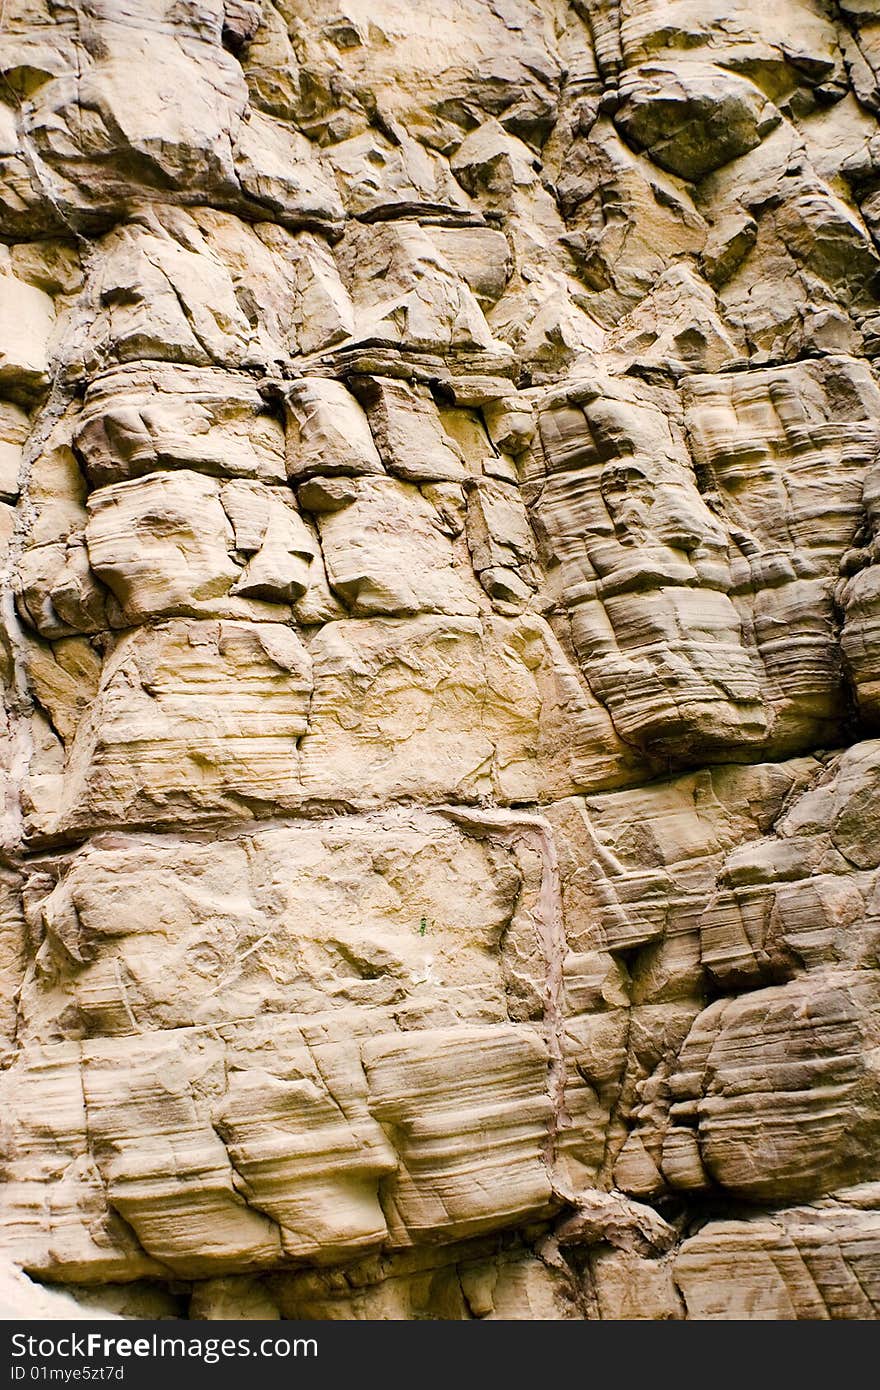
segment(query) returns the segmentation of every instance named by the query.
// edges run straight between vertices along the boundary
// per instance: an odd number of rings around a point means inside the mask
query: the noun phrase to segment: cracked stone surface
[[[872,1319],[880,1310],[880,13],[870,0],[128,0],[5,0],[0,32],[0,1304],[5,1316],[201,1319]]]

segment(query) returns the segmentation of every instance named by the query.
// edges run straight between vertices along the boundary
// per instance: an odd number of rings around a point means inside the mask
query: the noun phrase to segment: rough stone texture
[[[880,1313],[880,28],[870,0],[674,0],[6,0],[0,25],[0,625],[0,1227],[2,1316],[308,1319],[865,1319]]]

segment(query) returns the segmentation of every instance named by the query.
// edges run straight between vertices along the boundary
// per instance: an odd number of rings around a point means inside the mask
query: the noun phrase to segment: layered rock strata
[[[4,705],[0,956],[0,1252],[13,1266],[3,1295],[44,1315],[346,1319],[866,1319],[880,1310],[880,586],[880,17],[866,0],[714,5],[708,0],[75,0],[7,0],[0,21],[0,530]]]

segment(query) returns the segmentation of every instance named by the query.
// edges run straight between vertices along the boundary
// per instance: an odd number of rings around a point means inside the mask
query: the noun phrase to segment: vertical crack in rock
[[[547,1140],[547,1162],[554,1179],[554,1188],[558,1188],[558,1177],[555,1173],[556,1145],[558,1132],[572,1122],[565,1108],[566,1066],[563,1043],[565,1022],[562,1004],[563,964],[568,947],[565,937],[559,865],[552,827],[544,816],[526,811],[489,808],[482,809],[442,806],[438,810],[455,822],[509,843],[526,845],[535,849],[541,860],[541,884],[535,922],[544,964],[543,999],[543,1017],[548,1056],[548,1087],[553,1106]]]
[[[28,645],[16,608],[16,596],[19,589],[19,568],[29,526],[34,518],[27,500],[28,479],[31,467],[39,455],[41,446],[49,440],[54,426],[64,415],[70,404],[70,392],[55,382],[43,409],[38,427],[30,436],[22,453],[16,476],[12,481],[15,494],[21,488],[24,494],[7,547],[0,579],[0,608],[2,612],[2,631],[10,667],[5,683],[6,712],[9,723],[8,749],[4,761],[5,790],[0,836],[3,852],[14,854],[21,842],[24,828],[22,821],[22,798],[33,753],[33,740],[29,717],[36,698],[28,673]]]

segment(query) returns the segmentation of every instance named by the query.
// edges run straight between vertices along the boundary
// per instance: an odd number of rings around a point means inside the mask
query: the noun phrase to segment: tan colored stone
[[[29,431],[29,421],[24,412],[11,403],[1,403],[0,408],[0,496],[13,502],[19,493],[19,480],[22,461],[22,447]]]
[[[17,278],[10,267],[3,264],[0,268],[0,388],[14,397],[27,399],[47,386],[49,382],[49,343],[55,316],[51,298],[41,290]]]
[[[551,1106],[544,1090],[546,1071],[545,1050],[529,1029],[500,1028],[485,1030],[427,1031],[401,1039],[377,1037],[365,1046],[364,1059],[375,1114],[397,1132],[401,1146],[401,1168],[387,1188],[392,1234],[423,1239],[441,1233],[463,1237],[494,1227],[515,1223],[544,1212],[552,1194],[541,1151]],[[455,1105],[433,1103],[426,1114],[425,1100],[450,1092],[455,1079]],[[473,1183],[472,1168],[478,1167],[482,1181]]]
[[[304,595],[310,586],[317,547],[287,492],[253,483],[231,482],[222,486],[200,474],[182,470],[165,474],[154,474],[94,491],[88,501],[89,519],[84,536],[91,568],[112,593],[118,605],[110,620],[123,627],[157,617],[206,615],[272,617],[271,604],[288,604]],[[281,608],[276,615],[283,619],[288,610]]]
[[[117,369],[97,378],[90,386],[73,441],[91,482],[96,487],[118,482],[160,469],[195,468],[212,475],[250,478],[268,483],[284,480],[284,433],[249,378],[209,370],[151,364]]]
[[[365,416],[355,400],[342,384],[331,379],[305,378],[291,385],[287,395],[288,428],[286,442],[288,475],[293,480],[314,474],[377,474],[382,472],[382,464]]]
[[[474,595],[455,571],[453,547],[443,533],[437,512],[415,487],[395,479],[357,479],[351,501],[342,508],[318,513],[318,528],[331,586],[355,616],[378,615],[401,616],[436,611],[469,615],[479,609]]]
[[[174,821],[188,806],[196,817],[238,810],[239,815],[260,799],[278,804],[295,797],[299,756],[297,742],[306,731],[312,667],[307,653],[293,632],[276,624],[172,620],[153,628],[137,629],[122,637],[104,667],[98,692],[71,745],[64,803],[59,810],[59,827]]]
[[[745,1220],[712,1221],[684,1244],[674,1264],[674,1274],[690,1318],[705,1320],[787,1320],[872,1319],[877,1317],[878,1218],[875,1193],[865,1188],[862,1207],[862,1189],[854,1189],[852,1206],[844,1190],[835,1200],[777,1211]]]
[[[880,393],[880,27],[872,0],[782,0],[762,7],[682,0],[130,0],[5,0],[0,115],[0,1081],[0,1258],[69,1294],[52,1294],[0,1270],[0,1298],[39,1317],[450,1320],[870,1319],[877,1316],[880,677]]]

